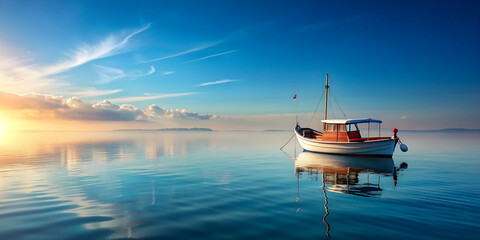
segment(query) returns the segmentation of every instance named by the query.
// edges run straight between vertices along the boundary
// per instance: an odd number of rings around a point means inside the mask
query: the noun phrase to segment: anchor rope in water
[[[291,136],[287,141],[280,149],[281,150],[286,146],[295,135],[295,134]]]

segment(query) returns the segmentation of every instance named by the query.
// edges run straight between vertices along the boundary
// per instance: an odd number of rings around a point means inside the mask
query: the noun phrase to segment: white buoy
[[[406,144],[402,144],[401,143],[400,148],[402,152],[407,152],[408,150],[408,148]]]

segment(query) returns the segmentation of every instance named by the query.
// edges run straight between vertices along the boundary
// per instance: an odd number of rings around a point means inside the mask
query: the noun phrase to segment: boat
[[[309,128],[303,128],[299,125],[297,116],[297,122],[294,131],[295,135],[299,143],[304,150],[314,152],[321,153],[360,156],[385,157],[392,157],[397,143],[401,144],[400,149],[405,152],[409,149],[407,146],[401,142],[397,135],[399,129],[393,128],[393,136],[389,137],[384,137],[380,136],[381,122],[383,121],[370,118],[346,119],[328,119],[328,114],[327,110],[329,86],[328,81],[328,74],[326,76],[325,97],[324,119],[321,121],[323,125],[323,132]],[[373,137],[370,133],[371,124],[378,124],[378,135]],[[362,136],[360,132],[359,124],[367,124],[367,136]],[[298,116],[298,102],[297,104],[297,114]],[[293,98],[296,99],[297,95]]]

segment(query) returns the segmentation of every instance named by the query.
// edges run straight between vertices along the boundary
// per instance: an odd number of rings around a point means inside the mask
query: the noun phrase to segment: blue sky
[[[480,36],[479,3],[474,1],[305,1],[73,1],[0,1],[0,76],[0,91],[22,95],[32,92],[69,98],[78,95],[84,102],[95,103],[106,99],[116,104],[131,104],[143,109],[154,103],[166,109],[188,109],[188,111],[225,116],[248,116],[290,114],[295,113],[295,103],[291,99],[297,87],[299,92],[300,112],[307,115],[313,111],[323,90],[325,73],[329,73],[333,92],[349,117],[377,117],[408,129],[456,127],[480,128],[480,112],[476,104],[480,101]]]

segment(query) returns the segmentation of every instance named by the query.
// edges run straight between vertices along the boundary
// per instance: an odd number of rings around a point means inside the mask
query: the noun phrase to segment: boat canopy
[[[376,123],[382,123],[382,121],[369,118],[365,119],[333,119],[321,120],[321,122],[329,124],[348,124],[363,123],[367,123],[371,122]]]

